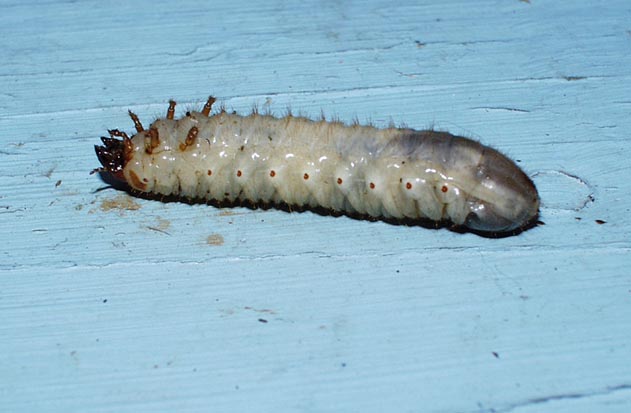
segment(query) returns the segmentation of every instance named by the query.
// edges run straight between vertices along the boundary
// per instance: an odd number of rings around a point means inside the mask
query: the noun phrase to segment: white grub
[[[537,220],[539,197],[532,181],[514,162],[497,151],[470,139],[431,130],[419,131],[407,128],[377,128],[358,124],[346,125],[338,121],[313,120],[288,114],[281,118],[260,114],[256,111],[246,116],[226,112],[210,113],[214,98],[210,98],[201,112],[191,112],[179,119],[172,119],[172,104],[166,118],[156,120],[146,131],[132,114],[138,132],[131,138],[119,131],[110,131],[112,138],[103,138],[104,146],[97,146],[96,151],[105,171],[124,181],[138,192],[229,203],[246,202],[255,205],[286,205],[388,220],[450,222],[459,227],[482,233],[505,233],[522,229]]]

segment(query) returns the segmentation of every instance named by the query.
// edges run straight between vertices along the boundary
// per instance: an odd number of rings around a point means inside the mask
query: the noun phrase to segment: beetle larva
[[[211,114],[214,98],[210,97],[201,112],[191,112],[179,119],[174,119],[175,102],[171,101],[165,119],[158,119],[146,131],[136,115],[129,111],[137,132],[132,138],[117,129],[109,131],[111,137],[102,137],[103,146],[94,146],[102,167],[95,170],[109,173],[135,190],[145,193],[224,202],[299,206],[309,208],[324,208],[332,212],[390,220],[451,222],[457,226],[484,233],[507,233],[531,225],[538,215],[539,197],[533,182],[514,162],[497,151],[470,139],[430,130],[421,131],[405,128],[376,128],[371,126],[345,125],[340,122],[315,121],[290,115],[281,118],[253,113],[244,117],[224,110]]]

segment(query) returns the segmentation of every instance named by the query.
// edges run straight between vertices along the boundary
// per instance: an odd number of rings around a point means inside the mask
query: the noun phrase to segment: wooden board
[[[494,412],[631,412],[631,160],[631,9],[626,1],[386,1],[340,2],[271,0],[264,2],[124,2],[4,1],[0,20],[0,230],[0,399],[3,412],[309,411]],[[132,130],[127,110],[134,110],[146,124],[165,114],[169,98],[178,100],[178,113],[200,106],[211,93],[229,108],[245,114],[255,105],[281,115],[288,109],[315,117],[321,114],[385,126],[392,122],[419,129],[431,127],[475,138],[512,156],[532,176],[542,195],[541,226],[511,238],[489,239],[474,235],[274,210],[226,209],[139,199],[112,188],[89,170],[99,166],[92,147],[108,129]]]

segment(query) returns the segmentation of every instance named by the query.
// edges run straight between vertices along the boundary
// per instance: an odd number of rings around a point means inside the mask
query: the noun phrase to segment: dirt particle
[[[122,216],[124,213],[124,211],[132,211],[140,209],[140,205],[134,201],[134,199],[126,195],[119,195],[112,199],[106,199],[101,202],[100,209],[104,212],[108,212],[112,210],[117,210]]]
[[[214,233],[216,234],[212,234],[207,237],[207,244],[210,245],[216,246],[220,246],[224,244],[224,237],[220,234]]]
[[[156,228],[162,231],[166,231],[170,226],[171,224],[169,220],[163,219],[161,217],[157,217],[157,220],[158,224]]]

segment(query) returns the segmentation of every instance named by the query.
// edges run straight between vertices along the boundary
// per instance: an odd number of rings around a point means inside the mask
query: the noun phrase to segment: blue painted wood
[[[631,349],[630,220],[631,9],[626,1],[439,1],[289,2],[271,1],[252,3],[3,1],[0,21],[0,226],[4,241],[0,249],[0,399],[3,411],[98,412],[212,411],[626,412],[631,410]],[[211,93],[239,112],[248,112],[254,103],[281,115],[288,107],[316,117],[323,112],[349,122],[355,117],[385,127],[390,121],[416,128],[434,127],[477,138],[517,158],[541,190],[543,225],[513,238],[497,239],[301,213],[211,207],[142,200],[117,191],[87,172],[98,165],[92,147],[108,128],[132,129],[126,111],[132,108],[145,123],[165,113],[167,99],[176,98],[181,111],[199,105]]]

